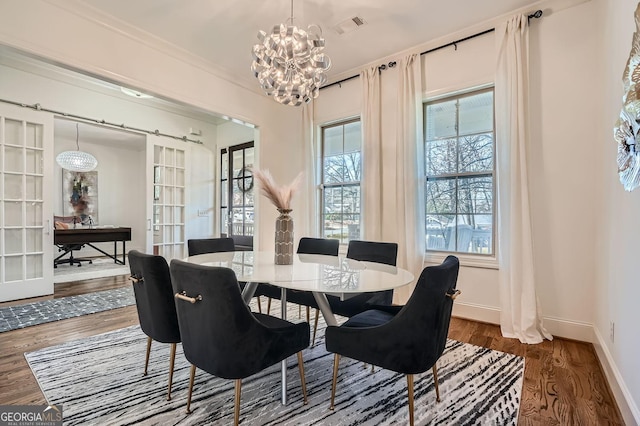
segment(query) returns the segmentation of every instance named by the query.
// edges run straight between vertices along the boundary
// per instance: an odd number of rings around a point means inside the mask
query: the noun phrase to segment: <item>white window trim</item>
[[[498,259],[496,255],[483,255],[455,252],[446,252],[426,251],[424,258],[424,263],[440,264],[447,256],[452,255],[458,257],[461,266],[488,269],[499,269]]]
[[[447,252],[428,250],[425,246],[424,263],[430,263],[437,264],[442,263],[447,256],[454,255],[459,258],[460,266],[499,270],[499,237],[498,239],[499,226],[497,220],[497,201],[493,201],[495,203],[493,216],[494,228],[493,232],[494,248],[494,254],[488,255],[475,253],[455,252]],[[461,96],[468,93],[478,92],[488,89],[492,89],[494,94],[494,110],[495,108],[495,82],[485,82],[465,88],[457,88],[456,90],[446,89],[437,91],[433,91],[423,96],[422,105],[424,116],[424,107],[428,103],[451,97]],[[494,165],[494,171],[493,175],[494,183],[494,200],[497,200],[498,192],[498,180],[497,171]],[[497,141],[495,138],[496,131],[494,115],[494,158],[495,154]]]

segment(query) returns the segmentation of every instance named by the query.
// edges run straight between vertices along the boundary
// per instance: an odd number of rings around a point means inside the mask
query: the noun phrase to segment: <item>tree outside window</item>
[[[361,168],[361,125],[359,120],[355,120],[322,127],[322,233],[323,237],[338,239],[342,243],[346,243],[350,240],[360,238],[360,213],[361,197],[360,192]]]
[[[425,119],[425,139],[426,203],[425,236],[427,250],[493,255],[494,251],[494,203],[495,185],[493,88],[427,102],[424,107]]]

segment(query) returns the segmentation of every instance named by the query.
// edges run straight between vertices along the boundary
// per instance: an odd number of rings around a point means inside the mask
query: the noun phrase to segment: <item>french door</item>
[[[53,233],[52,229],[53,209],[52,204],[53,182],[53,119],[51,115],[8,105],[0,104],[0,302],[52,294],[54,289],[53,280]]]
[[[147,138],[147,175],[148,201],[148,218],[147,229],[148,233],[147,246],[153,254],[163,256],[168,261],[174,258],[183,259],[186,255],[185,225],[187,147],[185,143],[173,141],[151,135]]]
[[[230,236],[247,236],[252,240],[254,233],[254,184],[251,169],[254,164],[254,158],[255,152],[254,141],[221,149],[221,180],[220,219],[221,233]]]

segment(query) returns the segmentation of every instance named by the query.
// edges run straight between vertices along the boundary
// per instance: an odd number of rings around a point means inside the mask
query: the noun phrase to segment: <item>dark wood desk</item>
[[[114,262],[122,265],[126,265],[126,250],[125,241],[131,241],[131,228],[125,227],[116,227],[112,228],[81,228],[59,229],[54,229],[54,244],[58,245],[75,244],[85,244],[89,246],[114,260]],[[95,246],[91,243],[108,242],[114,241],[114,255],[110,254]],[[117,258],[117,242],[122,241],[122,261]]]

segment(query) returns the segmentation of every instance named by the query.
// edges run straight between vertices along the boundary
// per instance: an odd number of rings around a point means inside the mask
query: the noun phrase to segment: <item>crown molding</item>
[[[116,33],[142,44],[163,54],[195,67],[251,92],[263,95],[253,80],[238,76],[229,70],[203,58],[150,33],[103,12],[79,0],[41,0],[49,4]]]

